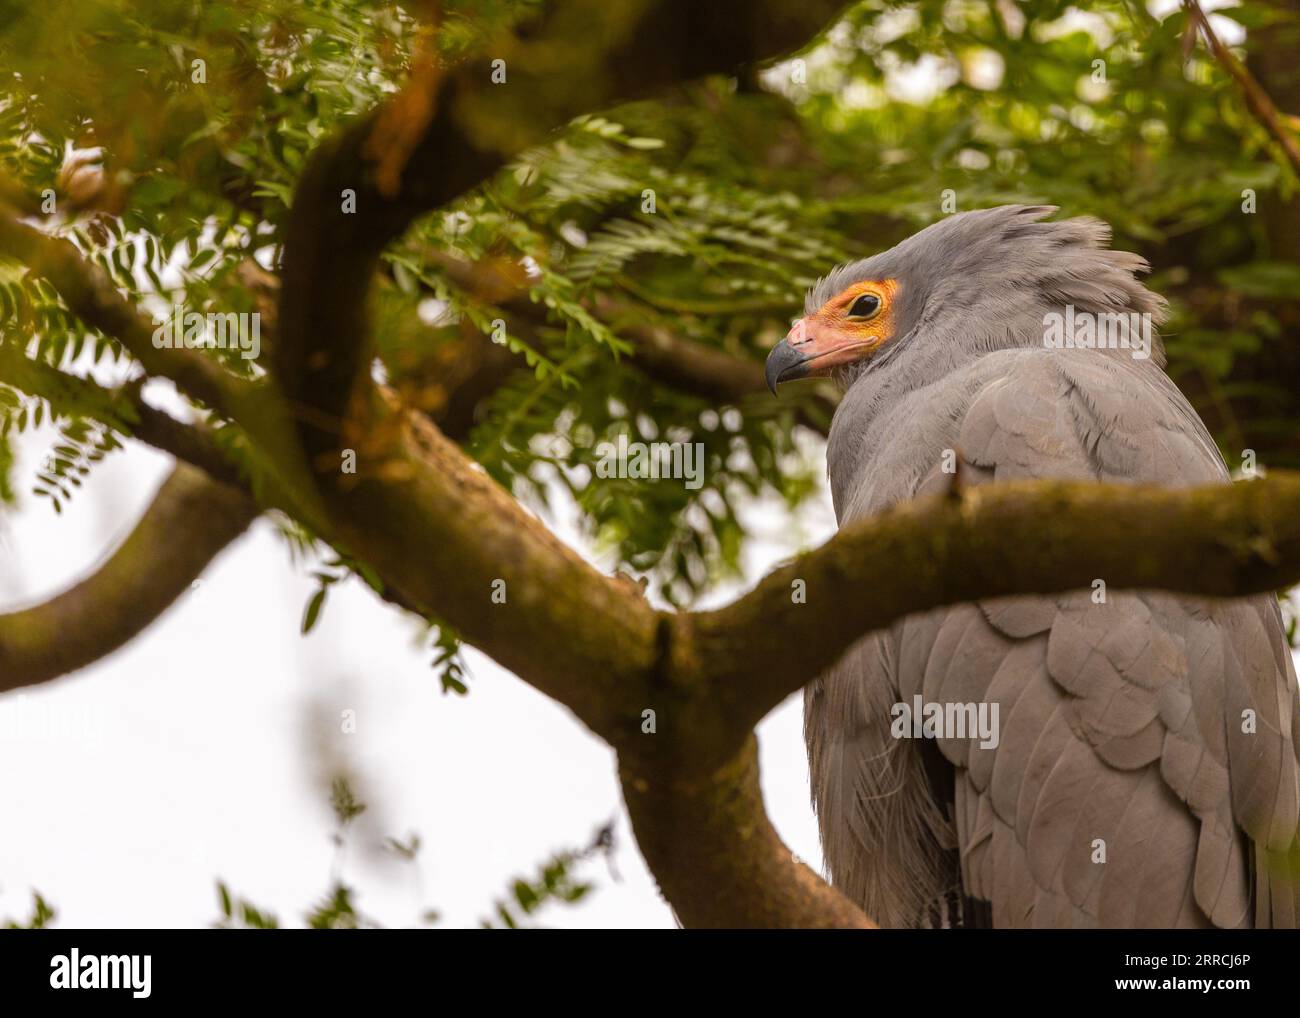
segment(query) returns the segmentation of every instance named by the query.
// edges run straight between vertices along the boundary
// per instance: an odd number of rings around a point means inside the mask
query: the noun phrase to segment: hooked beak
[[[862,348],[873,345],[854,336],[846,335],[835,328],[806,316],[795,323],[785,338],[770,351],[765,367],[765,379],[774,396],[779,383],[800,378],[829,374],[834,367],[858,359]]]

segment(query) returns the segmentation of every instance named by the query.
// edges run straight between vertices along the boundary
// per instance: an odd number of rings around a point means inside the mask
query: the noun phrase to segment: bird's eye
[[[874,294],[863,294],[855,300],[849,310],[849,316],[855,318],[871,318],[880,308],[880,298]]]

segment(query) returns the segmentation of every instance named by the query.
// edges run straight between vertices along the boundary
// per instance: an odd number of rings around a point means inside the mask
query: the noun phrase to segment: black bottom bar
[[[330,934],[314,931],[47,931],[0,933],[0,996],[10,1014],[25,1013],[11,1005],[78,1003],[245,1005],[374,1003],[395,998],[450,1003],[449,993],[463,992],[484,1003],[516,993],[546,996],[554,1007],[586,1000],[586,1006],[616,1007],[629,996],[608,997],[608,980],[622,981],[630,997],[680,994],[687,984],[694,1002],[715,996],[730,1003],[786,985],[812,1005],[825,994],[856,996],[865,1011],[888,1001],[914,1004],[1043,1002],[1075,1005],[1101,999],[1203,999],[1218,1007],[1239,1007],[1248,995],[1292,995],[1300,953],[1300,935],[1280,932],[1202,933],[1151,931],[1044,932],[887,931],[862,933],[756,932],[559,933],[492,937],[473,931],[366,931]]]

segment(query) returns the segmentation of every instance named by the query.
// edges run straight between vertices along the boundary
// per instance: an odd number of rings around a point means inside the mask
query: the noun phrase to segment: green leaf
[[[327,587],[321,586],[314,594],[307,604],[303,618],[301,631],[304,635],[310,632],[317,622],[326,599]]]

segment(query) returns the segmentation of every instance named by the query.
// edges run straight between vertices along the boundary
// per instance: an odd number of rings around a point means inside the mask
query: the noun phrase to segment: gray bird
[[[1102,576],[1088,591],[967,603],[915,616],[862,639],[805,692],[805,728],[814,800],[831,881],[884,926],[1107,927],[1295,927],[1300,916],[1300,699],[1278,605],[1272,596],[1216,601],[1159,592],[1107,590]],[[836,514],[841,525],[916,496],[946,490],[956,469],[963,485],[1044,477],[1187,486],[1229,481],[1228,471],[1204,424],[1165,373],[1157,326],[1165,304],[1133,277],[1148,266],[1135,254],[1109,250],[1109,228],[1091,217],[1046,223],[1051,207],[1008,206],[951,216],[881,254],[836,269],[810,291],[804,316],[767,359],[768,382],[832,373],[846,390],[830,431],[826,458]]]

